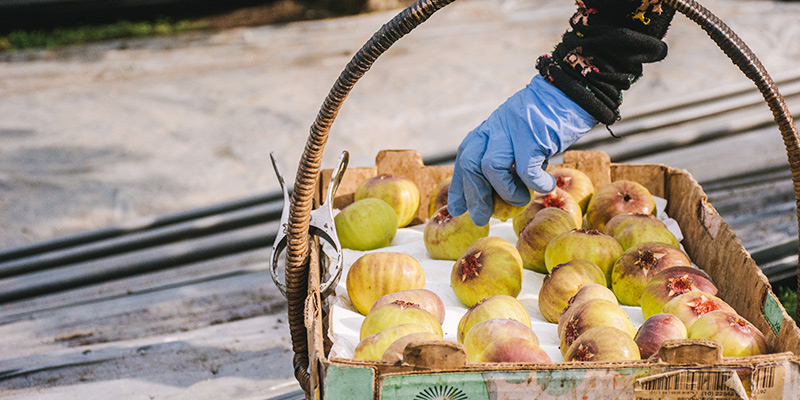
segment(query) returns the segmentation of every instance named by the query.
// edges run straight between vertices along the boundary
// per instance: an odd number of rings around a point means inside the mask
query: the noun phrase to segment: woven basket
[[[311,259],[309,231],[310,217],[320,176],[323,151],[333,122],[344,101],[356,83],[371,67],[378,57],[397,41],[429,18],[432,14],[455,0],[420,0],[398,14],[378,30],[353,57],[343,70],[324,102],[310,130],[310,134],[300,161],[293,190],[287,233],[288,241],[285,281],[287,295],[289,321],[293,347],[295,376],[309,397],[313,397],[312,376],[309,355],[309,345],[305,307],[310,291],[316,283],[309,283],[309,267],[314,264]],[[668,4],[704,29],[715,43],[744,74],[755,83],[768,105],[779,128],[785,144],[791,170],[797,204],[797,213],[800,218],[800,138],[792,117],[780,93],[761,63],[744,42],[723,22],[701,5],[692,0],[663,0]]]

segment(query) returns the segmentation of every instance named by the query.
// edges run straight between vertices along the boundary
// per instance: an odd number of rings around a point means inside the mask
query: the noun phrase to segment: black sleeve
[[[537,60],[537,68],[541,75],[602,123],[610,125],[619,119],[619,107],[622,101],[622,91],[628,89],[642,74],[642,64],[660,61],[667,56],[667,45],[662,40],[676,11],[659,0],[577,0],[578,11],[570,19],[571,29],[564,34],[561,42],[556,46],[551,55],[544,55]]]

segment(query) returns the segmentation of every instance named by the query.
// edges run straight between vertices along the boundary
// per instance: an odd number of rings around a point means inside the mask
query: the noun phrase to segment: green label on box
[[[455,400],[490,400],[483,374],[479,373],[454,373],[450,374],[416,375],[386,377],[381,386],[381,399],[404,400],[438,400],[442,399]]]
[[[331,365],[327,368],[324,385],[324,397],[327,399],[372,400],[374,397],[374,373],[372,368],[343,368]]]
[[[779,335],[780,331],[782,327],[783,317],[783,313],[778,301],[773,295],[768,293],[765,299],[764,304],[764,314],[766,319],[771,326],[776,336]]]

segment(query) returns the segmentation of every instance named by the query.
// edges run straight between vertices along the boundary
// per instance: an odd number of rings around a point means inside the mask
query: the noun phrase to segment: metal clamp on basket
[[[319,208],[311,212],[310,218],[309,235],[322,239],[321,248],[322,252],[326,257],[321,258],[323,276],[328,275],[328,279],[320,284],[320,293],[324,298],[335,288],[341,276],[343,257],[340,243],[336,231],[333,212],[333,199],[349,162],[349,153],[345,150],[340,156],[333,172],[331,181],[328,186],[326,199]],[[270,270],[272,279],[284,297],[287,297],[286,285],[280,280],[278,272],[280,257],[285,250],[288,242],[287,230],[289,219],[291,200],[281,171],[273,152],[271,152],[270,157],[284,196],[284,202],[280,228],[273,245],[270,260]]]

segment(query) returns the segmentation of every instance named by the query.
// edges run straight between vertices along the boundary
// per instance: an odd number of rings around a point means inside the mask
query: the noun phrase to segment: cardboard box
[[[716,342],[708,340],[671,341],[662,346],[657,360],[624,362],[580,362],[545,364],[468,364],[461,346],[456,343],[419,343],[405,348],[406,362],[402,365],[327,357],[331,344],[327,335],[329,323],[327,304],[319,297],[320,268],[310,269],[310,292],[306,304],[306,326],[308,330],[310,367],[317,396],[326,399],[459,399],[738,399],[798,399],[800,394],[800,331],[771,291],[767,280],[734,233],[709,203],[701,187],[687,172],[660,165],[612,164],[606,154],[599,152],[571,151],[564,154],[564,165],[580,169],[589,175],[596,187],[621,179],[637,181],[647,187],[652,194],[668,200],[667,213],[679,223],[684,235],[683,245],[691,259],[711,276],[718,287],[720,296],[764,333],[772,354],[752,357],[723,358]],[[352,202],[355,189],[365,178],[384,173],[404,176],[416,182],[423,196],[417,223],[425,221],[428,195],[436,183],[452,174],[452,167],[424,166],[417,151],[391,150],[379,152],[375,168],[348,168],[334,200],[335,207],[340,208]],[[328,169],[322,173],[317,201],[322,201],[331,173]],[[312,255],[312,265],[319,265],[316,250]]]

